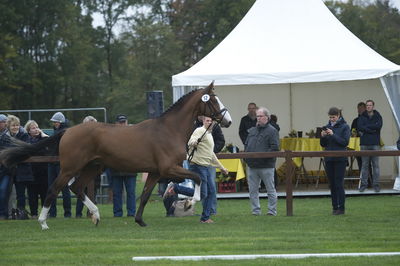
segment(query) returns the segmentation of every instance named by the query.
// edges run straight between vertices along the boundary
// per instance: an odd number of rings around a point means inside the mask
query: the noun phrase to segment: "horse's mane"
[[[183,96],[177,101],[172,105],[165,111],[163,113],[160,117],[164,116],[166,114],[171,111],[171,110],[176,108],[180,106],[186,101],[189,96],[190,96],[195,92],[201,89],[196,89],[194,90],[193,90]]]

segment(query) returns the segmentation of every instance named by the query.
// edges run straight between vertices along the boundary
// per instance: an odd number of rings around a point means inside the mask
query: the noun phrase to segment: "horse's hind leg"
[[[90,199],[84,192],[84,188],[98,175],[102,173],[102,166],[94,163],[90,163],[83,168],[77,180],[71,184],[70,188],[77,196],[89,210],[92,215],[92,221],[96,226],[100,220],[100,214],[98,208]]]
[[[49,229],[46,222],[48,213],[50,209],[51,203],[54,201],[61,190],[63,188],[66,186],[70,178],[70,176],[65,174],[61,169],[59,175],[56,179],[55,182],[51,185],[49,189],[45,200],[44,205],[39,216],[38,221],[40,223],[42,230],[46,230]]]
[[[159,179],[159,176],[152,173],[150,173],[147,178],[140,200],[140,205],[136,213],[135,220],[136,223],[143,227],[146,226],[142,218],[143,213],[145,205],[146,205],[154,188],[156,184]]]

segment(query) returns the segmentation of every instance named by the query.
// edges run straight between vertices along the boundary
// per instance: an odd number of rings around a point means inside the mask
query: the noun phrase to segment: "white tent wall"
[[[213,79],[219,95],[234,119],[234,124],[224,131],[227,143],[233,143],[243,149],[238,133],[239,120],[247,111],[247,103],[252,102],[265,107],[278,116],[278,122],[281,127],[281,137],[286,136],[291,129],[303,131],[303,135],[310,130],[327,123],[327,112],[330,106],[342,107],[344,116],[349,124],[357,116],[356,103],[370,99],[374,100],[376,108],[383,116],[384,124],[382,132],[382,139],[386,145],[394,145],[399,135],[397,125],[400,115],[399,100],[400,84],[400,67],[381,56],[361,41],[337,20],[321,0],[257,0],[246,15],[229,35],[207,55],[186,71],[172,76],[172,84],[174,92],[174,101],[195,87],[208,85]],[[381,173],[383,177],[395,177],[395,158],[386,157],[380,159]],[[396,114],[396,121],[391,110]]]
[[[232,143],[243,150],[243,146],[238,135],[238,129],[241,117],[247,113],[247,103],[254,102],[259,106],[263,106],[268,108],[270,112],[277,115],[281,138],[286,137],[291,129],[303,131],[303,136],[312,129],[326,124],[328,120],[327,112],[330,107],[336,106],[342,109],[344,117],[350,126],[352,121],[357,115],[356,106],[358,102],[370,99],[374,100],[376,109],[381,113],[383,120],[382,138],[385,144],[389,146],[394,145],[398,137],[398,132],[395,120],[379,79],[366,80],[334,82],[303,83],[289,84],[255,85],[225,86],[216,86],[216,92],[228,109],[233,119],[233,123],[230,128],[222,129],[227,143]],[[380,161],[381,173],[382,179],[391,179],[396,176],[397,170],[394,157],[382,157]],[[317,170],[319,160],[316,158],[313,159],[309,158],[305,160],[306,168],[310,170]],[[291,94],[292,100],[289,99]],[[291,101],[292,107],[289,106]],[[293,123],[292,128],[290,123]]]

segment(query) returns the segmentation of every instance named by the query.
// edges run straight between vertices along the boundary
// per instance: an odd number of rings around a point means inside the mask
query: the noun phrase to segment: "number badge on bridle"
[[[204,94],[201,98],[203,102],[208,102],[210,99],[210,95],[208,94]]]

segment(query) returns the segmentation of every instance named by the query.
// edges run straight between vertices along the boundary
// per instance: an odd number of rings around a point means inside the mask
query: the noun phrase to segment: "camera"
[[[323,126],[322,129],[323,131],[327,131],[325,130],[329,129],[325,126]]]

